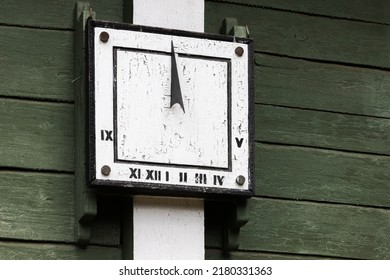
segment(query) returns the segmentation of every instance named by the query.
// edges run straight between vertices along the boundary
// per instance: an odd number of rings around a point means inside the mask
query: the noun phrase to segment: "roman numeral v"
[[[241,147],[243,143],[244,138],[240,138],[240,139],[236,137],[235,139],[238,147],[241,148]]]

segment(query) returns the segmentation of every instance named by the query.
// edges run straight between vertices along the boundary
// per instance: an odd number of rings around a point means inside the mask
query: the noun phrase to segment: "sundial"
[[[224,36],[89,20],[88,25],[89,89],[89,181],[92,186],[123,187],[135,193],[157,193],[171,195],[207,196],[212,195],[240,195],[247,196],[253,194],[253,56],[252,41],[248,39]]]

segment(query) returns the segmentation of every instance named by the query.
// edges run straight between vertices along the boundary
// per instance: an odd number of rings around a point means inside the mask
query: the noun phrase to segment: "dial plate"
[[[171,54],[147,52],[134,50],[116,49],[116,75],[114,79],[116,83],[117,151],[117,159],[124,161],[196,166],[201,167],[229,168],[230,156],[229,152],[230,110],[230,89],[228,79],[230,60],[214,59],[184,55],[179,55],[177,61],[178,74],[182,92],[184,111],[177,103],[171,108],[171,85],[172,71]]]
[[[147,193],[196,196],[221,195],[253,195],[253,127],[250,121],[253,117],[253,83],[252,74],[253,52],[252,41],[247,39],[171,30],[88,20],[88,45],[90,66],[89,91],[89,168],[89,183],[94,186],[125,187],[134,194]],[[109,33],[109,41],[102,42],[99,35],[103,32]],[[236,53],[236,48],[242,48],[243,54]]]

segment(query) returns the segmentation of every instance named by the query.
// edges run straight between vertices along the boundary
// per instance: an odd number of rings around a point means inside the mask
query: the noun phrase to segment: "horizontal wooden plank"
[[[121,260],[121,249],[117,247],[111,247],[89,246],[86,248],[81,248],[71,244],[61,244],[39,243],[13,242],[0,242],[0,259],[5,260]]]
[[[390,116],[388,108],[390,104],[389,85],[389,78],[387,72],[383,71],[360,68],[340,66],[258,54],[256,60],[256,102],[342,112],[386,117]],[[10,27],[0,27],[0,35],[5,39],[0,42],[0,52],[5,53],[0,59],[3,65],[8,65],[0,69],[0,75],[5,78],[0,81],[0,96],[9,96],[68,101],[73,101],[74,97],[73,86],[73,46],[72,39],[73,33],[66,31],[38,30]]]
[[[0,238],[20,240],[52,241],[61,242],[74,242],[74,176],[69,174],[40,173],[34,172],[4,171],[0,171]],[[94,220],[91,235],[91,244],[110,246],[120,246],[120,236],[121,216],[122,208],[121,199],[112,197],[98,197],[98,215]]]
[[[311,62],[299,59],[293,59],[268,55],[256,54],[255,58],[256,62],[256,70],[255,74],[256,80],[256,102],[261,103],[322,110],[383,117],[390,117],[390,81],[390,77],[387,71],[376,70],[358,67],[350,67],[332,64]]]
[[[227,1],[223,0],[211,0],[215,2],[229,2],[244,5],[286,10],[305,13],[344,18],[358,20],[390,24],[390,19],[384,11],[390,10],[390,3],[385,0],[359,0],[358,2],[355,0],[347,0],[339,1],[335,0],[323,1],[301,0],[294,0],[290,1],[278,0],[269,1],[265,0],[231,0]]]
[[[74,187],[73,183],[74,177],[70,175],[64,175],[16,172],[0,171],[0,237],[14,239],[74,242],[74,206],[73,199]]]
[[[267,252],[245,251],[239,251],[225,252],[219,249],[206,249],[206,255],[205,259],[210,260],[316,260],[331,259],[333,258],[328,258],[321,256],[316,256],[293,254],[288,254]]]
[[[390,106],[389,79],[387,72],[383,71],[310,62],[305,61],[258,54],[256,58],[256,102],[342,112],[377,116],[390,117],[390,112],[386,109]],[[5,53],[0,59],[3,65],[8,65],[0,69],[0,75],[5,78],[0,81],[0,96],[9,96],[69,101],[73,101],[74,97],[73,86],[73,53],[72,32],[64,31],[36,30],[11,27],[0,27],[0,35],[5,39],[0,42],[0,52]]]
[[[73,86],[72,82],[73,78],[73,32],[67,31],[61,31],[7,27],[0,27],[0,35],[3,39],[0,42],[0,62],[4,67],[0,67],[0,89],[0,96],[12,96],[25,97],[39,99],[46,99],[72,101],[74,98]]]
[[[0,116],[3,121],[0,126],[5,133],[1,133],[0,140],[7,149],[0,149],[0,166],[56,170],[73,171],[73,105],[5,99],[0,99]],[[389,137],[390,120],[386,119],[365,117],[280,107],[263,105],[256,105],[256,140],[260,141],[335,149],[384,154],[390,154],[390,141]]]
[[[390,191],[390,156],[375,156],[307,148],[272,145],[256,144],[256,195],[281,198],[299,199],[361,205],[384,207],[390,207],[389,195]]]
[[[5,99],[0,99],[0,129],[2,132],[0,136],[0,141],[5,148],[0,149],[0,166],[5,167],[15,167],[54,170],[73,171],[74,116],[73,105],[69,104],[62,104]]]
[[[257,141],[299,145],[353,151],[390,155],[390,119],[386,119],[333,113],[309,110],[262,105],[257,105],[255,114],[256,128],[256,133],[255,137]]]
[[[74,14],[74,9],[76,1],[68,0],[50,1],[42,0],[28,1],[26,0],[22,1],[2,0],[2,11],[0,14],[0,24],[29,26],[33,26],[51,28],[63,28],[68,29],[73,28]],[[98,18],[101,19],[117,21],[122,21],[122,17],[123,13],[122,8],[122,0],[114,0],[110,1],[100,0],[89,0],[90,5],[96,13]]]
[[[271,253],[273,252],[255,252],[239,251],[235,251],[230,254],[230,258],[228,259],[237,260],[316,260],[335,259],[333,258],[322,256],[315,256],[295,254]]]
[[[313,16],[295,13],[215,2],[206,2],[205,27],[207,32],[219,34],[222,20],[229,17],[237,18],[240,25],[247,25],[250,32],[250,37],[254,38],[256,51],[271,53],[303,58],[349,63],[382,67],[390,67],[390,59],[388,55],[388,46],[387,42],[390,35],[390,26],[385,25]]]
[[[240,238],[240,249],[276,252],[348,258],[373,259],[390,259],[390,240],[387,235],[390,230],[390,210],[341,205],[322,204],[293,201],[262,199],[256,198],[250,200],[251,209],[249,223],[241,229]]]

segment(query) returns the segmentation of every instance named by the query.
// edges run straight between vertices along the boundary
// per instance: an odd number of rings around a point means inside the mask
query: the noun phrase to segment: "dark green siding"
[[[389,19],[383,12],[389,4],[384,1],[312,1],[300,0],[290,1],[235,0],[229,1],[206,1],[206,26],[208,32],[218,32],[222,18],[229,17],[237,18],[240,25],[247,25],[255,44],[256,95],[255,99],[256,143],[256,197],[250,200],[250,222],[241,229],[239,250],[229,256],[234,259],[290,259],[313,258],[390,259],[390,209],[390,149],[390,112],[389,71],[390,61],[389,48],[390,32]],[[210,236],[210,259],[219,257],[218,245]]]
[[[240,248],[228,255],[221,253],[221,226],[206,224],[207,258],[256,259],[390,259],[390,253],[390,156],[390,21],[386,13],[390,5],[384,0],[361,0],[322,1],[298,0],[288,1],[239,0],[235,1],[206,1],[206,32],[218,33],[224,17],[236,17],[240,25],[247,25],[255,44],[256,103],[255,107],[256,135],[256,197],[250,200],[250,221],[241,231]],[[113,198],[98,198],[98,213],[92,233],[92,246],[82,249],[74,245],[74,102],[73,81],[78,78],[73,75],[73,25],[75,0],[51,1],[47,0],[27,1],[0,0],[0,65],[0,259],[121,259],[121,202]],[[123,16],[123,1],[90,0],[98,19],[121,21]]]
[[[0,25],[0,35],[2,39],[0,43],[0,132],[0,193],[0,259],[120,259],[122,253],[120,247],[121,204],[113,198],[98,199],[98,212],[92,232],[91,245],[86,249],[77,247],[74,242],[74,105],[73,74],[74,33],[73,28],[75,1],[16,1],[1,0]],[[122,17],[122,1],[100,1],[91,1],[94,8],[103,19],[120,21]]]

